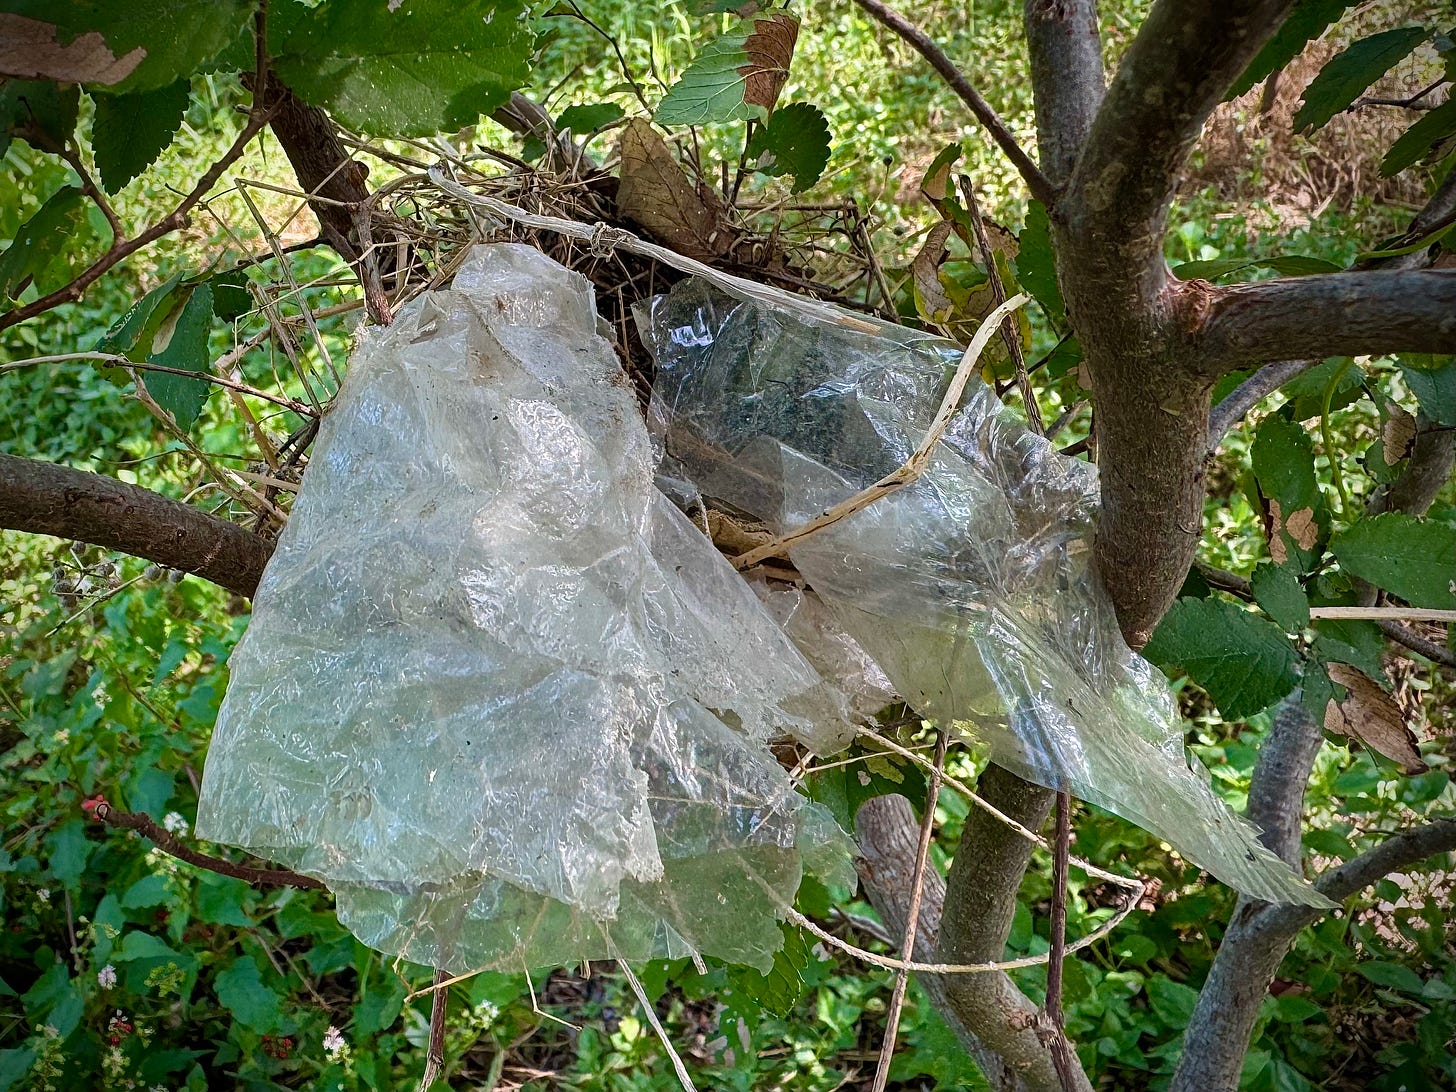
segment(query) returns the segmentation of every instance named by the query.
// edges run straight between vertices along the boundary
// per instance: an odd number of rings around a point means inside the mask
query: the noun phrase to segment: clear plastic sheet
[[[901,695],[922,714],[965,729],[988,745],[995,761],[1045,787],[1063,789],[1138,823],[1229,884],[1261,900],[1323,903],[1322,897],[1256,840],[1256,829],[1233,814],[1210,787],[1206,772],[1185,752],[1181,719],[1164,677],[1124,644],[1109,600],[1090,568],[1097,485],[1094,467],[1058,454],[1005,409],[987,386],[975,379],[926,472],[917,482],[798,542],[789,557],[849,634],[873,657]],[[811,320],[792,310],[731,296],[699,280],[688,280],[639,311],[639,325],[657,363],[653,410],[670,456],[663,470],[783,532],[795,528],[902,465],[925,436],[961,353],[954,345],[905,328]]]
[[[405,308],[390,328],[364,331],[339,399],[325,421],[289,522],[261,582],[250,627],[231,658],[231,678],[209,751],[196,828],[201,838],[238,845],[323,880],[335,893],[340,920],[369,946],[450,971],[563,964],[585,958],[675,957],[700,952],[767,968],[782,939],[776,918],[791,904],[805,867],[835,882],[851,882],[849,842],[824,811],[797,794],[766,743],[785,730],[830,747],[789,705],[823,685],[747,585],[653,483],[658,456],[611,346],[597,335],[591,285],[529,246],[477,247],[448,291],[431,292]]]

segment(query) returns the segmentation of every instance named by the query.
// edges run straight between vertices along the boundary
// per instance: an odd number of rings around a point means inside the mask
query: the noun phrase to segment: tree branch
[[[1299,357],[1378,354],[1403,351],[1437,353],[1456,351],[1456,269],[1343,272],[1211,288],[1207,313],[1196,341],[1214,369],[1228,371],[1263,361]]]
[[[1085,143],[1106,90],[1095,0],[1026,0],[1024,7],[1025,28],[1028,41],[1040,157],[1046,173],[1055,185],[1068,180]]]
[[[1019,145],[1007,125],[934,41],[915,25],[880,0],[855,0],[865,12],[894,32],[928,61],[969,108],[1016,168],[1033,196],[1050,208],[1055,204],[1056,190],[1037,165]]]
[[[126,553],[203,577],[241,595],[252,596],[274,546],[239,526],[137,486],[55,464],[0,453],[0,528],[79,540]]]
[[[1253,408],[1288,382],[1319,364],[1317,359],[1279,361],[1265,365],[1238,386],[1212,409],[1209,419],[1209,453],[1215,452],[1228,432],[1238,424]]]
[[[1277,708],[1269,733],[1260,748],[1249,791],[1246,817],[1261,830],[1261,842],[1298,872],[1302,870],[1302,840],[1305,790],[1313,764],[1323,742],[1322,732],[1295,695],[1284,700]]]

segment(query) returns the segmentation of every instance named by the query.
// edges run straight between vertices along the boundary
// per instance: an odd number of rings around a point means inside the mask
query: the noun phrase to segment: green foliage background
[[[247,622],[243,603],[196,579],[174,579],[135,560],[0,531],[0,802],[6,835],[0,849],[0,1088],[405,1088],[422,1072],[429,999],[403,1000],[430,977],[426,968],[390,966],[339,929],[325,894],[263,891],[189,867],[91,821],[83,803],[96,797],[185,826],[191,821],[207,739],[225,683],[227,654]],[[1344,1087],[1439,1089],[1456,1083],[1456,960],[1446,919],[1450,885],[1421,899],[1434,878],[1417,873],[1413,893],[1390,879],[1301,937],[1261,1015],[1243,1086],[1258,1092]],[[967,138],[963,162],[999,220],[1018,225],[1028,216],[1017,182],[929,70],[872,29],[847,1],[808,11],[785,101],[815,102],[827,117],[835,148],[816,195],[851,194],[883,215],[886,262],[907,262],[931,213],[904,198],[944,144]],[[640,976],[703,1088],[831,1090],[866,1077],[881,1039],[889,980],[792,935],[774,975],[683,963],[645,967]],[[1133,826],[1086,807],[1077,815],[1076,852],[1159,880],[1152,905],[1067,968],[1068,1029],[1092,1077],[1120,1089],[1163,1085],[1234,899]],[[588,979],[576,974],[482,975],[452,988],[448,1046],[456,1087],[506,1078],[532,1087],[604,1090],[676,1088],[670,1065],[622,979],[599,969]],[[180,497],[193,488],[194,465],[121,388],[84,363],[0,373],[0,450],[95,469]],[[1392,403],[1414,413],[1439,370],[1377,360],[1329,369],[1282,397],[1287,432],[1320,417],[1319,444],[1275,446],[1276,460],[1305,458],[1318,498],[1348,526],[1385,464],[1371,459]],[[1168,248],[1172,262],[1221,263],[1229,276],[1248,262],[1299,254],[1343,266],[1400,223],[1395,211],[1359,199],[1286,225],[1272,205],[1233,203],[1212,186],[1185,190]],[[1408,778],[1368,752],[1329,743],[1310,783],[1308,850],[1324,863],[1346,859],[1418,816],[1453,807],[1450,748],[1427,744],[1431,772]],[[147,289],[258,240],[225,232],[245,218],[220,208],[44,321],[5,332],[0,362],[92,346]],[[969,67],[1026,144],[1034,143],[1019,4],[932,5],[937,37]],[[1192,744],[1231,803],[1241,808],[1270,702],[1287,691],[1293,675],[1221,694],[1221,681],[1180,679]],[[176,143],[117,197],[118,211],[139,219],[166,206],[231,139],[244,93],[234,76],[198,74]],[[690,5],[613,3],[591,7],[655,99],[727,18],[698,16]],[[1227,442],[1209,501],[1205,560],[1244,576],[1267,558],[1258,499],[1261,477],[1249,428]],[[613,54],[579,21],[545,19],[534,84],[560,87],[552,112],[609,102],[635,110]],[[903,1088],[985,1087],[940,1017],[912,990],[892,1077]],[[0,181],[0,239],[11,240],[70,171],[17,141],[8,148]],[[1007,956],[1045,952],[1050,866],[1040,859],[1027,877]],[[193,430],[219,456],[247,449],[239,419],[213,397]],[[1107,892],[1074,876],[1068,930],[1078,936],[1112,914]],[[1326,646],[1379,672],[1379,640],[1357,626],[1321,627]],[[1350,586],[1322,554],[1301,571],[1300,596],[1338,602]],[[70,271],[105,247],[109,231],[97,213],[80,221],[62,260]],[[1283,634],[1295,630],[1277,609],[1268,623],[1193,582],[1188,602]],[[861,780],[842,771],[821,774],[813,788],[848,823]],[[1419,673],[1404,684],[1422,693],[1434,728],[1452,731],[1450,686]],[[869,914],[851,892],[807,888],[800,903],[807,915]],[[942,796],[935,865],[944,868],[966,812],[958,797]],[[1113,55],[1139,22],[1144,4],[1114,3],[1103,8]],[[743,129],[708,126],[701,135],[706,160],[737,161]],[[237,173],[286,180],[282,153],[265,138]],[[1066,367],[1041,386],[1049,417],[1082,396]],[[877,759],[870,791],[917,791],[910,771]],[[261,384],[272,376],[272,361],[255,352],[242,365]],[[299,265],[301,280],[338,274],[327,257]],[[1045,972],[1017,971],[1018,983],[1039,1001]],[[325,328],[337,360],[348,346],[342,319]],[[1449,527],[1455,514],[1449,485],[1432,517]],[[1055,323],[1037,320],[1037,350],[1056,343]],[[748,185],[781,194],[791,182],[755,175]],[[313,306],[343,295],[327,285],[308,290]],[[503,147],[509,138],[482,122],[480,136]],[[230,331],[217,329],[211,351],[230,348]],[[957,773],[974,776],[975,756],[960,756]],[[299,422],[283,417],[268,426],[285,434]],[[1180,645],[1165,657],[1171,666],[1191,655]]]

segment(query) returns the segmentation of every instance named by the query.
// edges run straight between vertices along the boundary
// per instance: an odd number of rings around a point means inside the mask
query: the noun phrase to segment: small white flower
[[[330,1025],[327,1030],[322,1040],[322,1046],[331,1059],[336,1057],[346,1048],[346,1042],[338,1028]]]
[[[54,745],[58,747],[64,746],[69,742],[70,736],[69,729],[60,729],[55,734],[53,738]]]
[[[97,977],[98,985],[103,989],[110,989],[116,986],[118,980],[117,973],[113,965],[108,963],[97,972]]]
[[[36,894],[37,899],[44,903],[49,903],[51,895],[50,888],[41,888],[37,889]]]
[[[175,811],[171,811],[164,816],[162,826],[169,832],[176,834],[185,834],[189,829],[189,823],[181,814]]]

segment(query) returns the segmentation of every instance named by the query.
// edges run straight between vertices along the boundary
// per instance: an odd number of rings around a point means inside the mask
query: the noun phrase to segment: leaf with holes
[[[185,292],[156,330],[149,362],[160,366],[196,373],[206,373],[209,367],[208,340],[214,309],[213,291],[210,284],[204,283]],[[173,416],[179,428],[186,430],[195,421],[209,392],[209,385],[204,381],[166,372],[149,371],[143,376],[146,389],[161,407]]]
[[[459,3],[454,0],[412,0],[403,6],[383,3],[326,4],[310,9],[291,4],[285,17],[274,11],[268,38],[279,77],[308,103],[325,108],[345,126],[383,136],[423,136],[473,125],[482,115],[503,105],[528,76],[534,37],[523,18],[524,0],[503,0],[490,4]]]
[[[1270,555],[1277,564],[1294,563],[1300,572],[1309,572],[1320,556],[1319,544],[1324,506],[1315,475],[1313,447],[1307,431],[1281,416],[1275,415],[1264,420],[1257,430],[1251,452],[1252,465],[1262,507]]]
[[[165,87],[150,91],[119,95],[94,94],[95,112],[92,130],[92,146],[98,173],[107,192],[116,193],[151,164],[172,141],[183,119],[190,97],[190,85],[185,79]]]
[[[54,193],[37,212],[22,225],[10,245],[0,256],[0,300],[17,298],[29,284],[34,283],[38,292],[44,293],[59,285],[53,282],[66,280],[63,275],[53,275],[54,270],[64,265],[64,255],[84,214],[81,188],[67,185]]]
[[[1292,120],[1295,132],[1313,131],[1323,127],[1336,114],[1351,106],[1358,97],[1430,36],[1430,30],[1421,26],[1408,26],[1378,33],[1356,41],[1326,63],[1306,89],[1299,109]]]
[[[1456,98],[1452,98],[1427,112],[1401,135],[1392,146],[1382,161],[1380,174],[1389,177],[1428,157],[1442,158],[1452,150],[1452,138],[1456,136]]]
[[[775,110],[767,123],[756,130],[747,147],[747,155],[756,162],[756,170],[774,177],[789,175],[793,178],[791,193],[798,194],[811,187],[821,176],[830,156],[830,134],[827,121],[818,107],[808,103],[792,103]]]
[[[1374,681],[1356,668],[1340,663],[1329,663],[1326,668],[1331,681],[1346,689],[1344,698],[1329,697],[1324,711],[1323,723],[1326,730],[1339,735],[1355,738],[1369,748],[1399,764],[1406,776],[1426,772],[1427,767],[1419,752],[1416,738],[1398,704]]]
[[[1425,520],[1400,513],[1385,513],[1360,521],[1331,540],[1330,547],[1344,570],[1398,596],[1413,606],[1456,610],[1456,527],[1433,520]]]
[[[191,75],[238,39],[256,7],[255,0],[168,0],[164,3],[140,4],[119,0],[79,3],[58,3],[54,0],[7,0],[5,13],[0,13],[0,73],[25,79],[43,79],[105,86],[117,92],[140,92],[165,87]]]
[[[787,77],[799,29],[799,20],[786,12],[778,11],[745,19],[740,29],[720,36],[706,46],[660,102],[654,118],[661,125],[694,125],[764,117],[772,110]]]
[[[1226,719],[1238,719],[1260,711],[1289,693],[1298,681],[1299,654],[1281,629],[1273,623],[1223,598],[1195,599],[1179,599],[1162,622],[1144,651],[1147,658],[1161,667],[1180,669],[1208,692]]]

